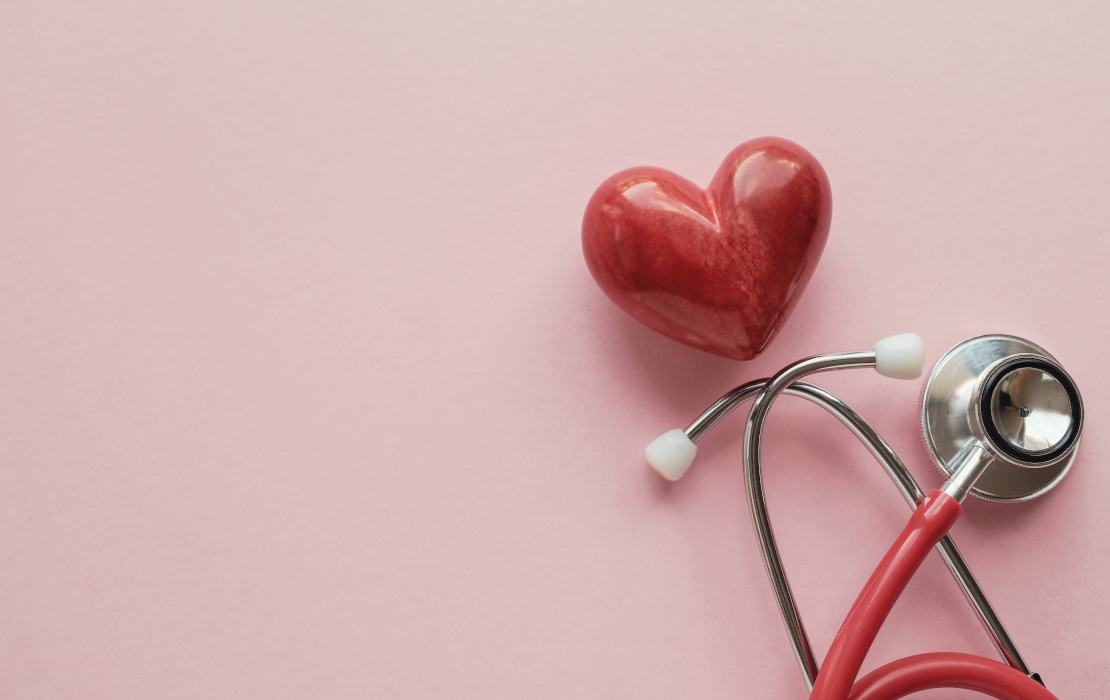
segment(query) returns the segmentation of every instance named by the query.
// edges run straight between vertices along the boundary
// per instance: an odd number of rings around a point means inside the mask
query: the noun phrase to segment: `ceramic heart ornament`
[[[739,360],[753,359],[766,347],[792,311],[811,276],[825,246],[831,221],[832,202],[829,181],[819,162],[800,146],[784,139],[767,137],[748,141],[729,153],[706,190],[662,168],[640,167],[623,171],[606,180],[594,193],[585,212],[582,232],[584,255],[592,275],[606,295],[631,316],[661,334],[704,351]]]

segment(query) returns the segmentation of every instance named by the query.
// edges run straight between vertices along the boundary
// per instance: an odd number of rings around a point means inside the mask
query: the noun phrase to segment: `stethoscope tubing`
[[[861,592],[835,638],[810,695],[811,700],[848,700],[865,657],[894,604],[931,549],[938,544],[962,513],[962,508],[946,484],[943,491],[934,491],[917,507],[905,529],[889,550]],[[745,429],[743,457],[749,494],[762,493],[760,458],[763,425],[774,400],[792,384],[808,374],[836,369],[876,366],[876,351],[828,354],[804,359],[785,368],[769,380],[753,402]],[[1018,700],[1047,700],[1055,698],[1032,678],[989,660],[981,659],[980,671],[988,681],[984,692],[1005,700],[1006,693],[995,692],[1011,681],[1018,684]],[[769,555],[777,550],[766,510],[761,512],[752,501],[752,513],[758,539],[774,584],[777,573],[785,585],[785,572],[781,570],[781,561]],[[941,663],[928,674],[933,687],[949,687],[956,681],[954,669]],[[816,671],[815,660],[811,658],[802,662],[809,678],[809,665]],[[786,617],[788,628],[795,622],[800,628],[801,620]],[[778,586],[774,586],[781,607],[784,601]],[[1016,672],[1022,681],[1013,681]],[[893,700],[879,696],[878,700]]]
[[[973,655],[923,656],[912,657],[888,664],[869,675],[857,690],[856,677],[874,640],[897,600],[932,549],[949,530],[962,513],[960,502],[937,489],[915,510],[908,523],[861,591],[835,638],[810,696],[810,700],[893,700],[920,690],[942,688],[969,688],[1002,700],[1057,700],[1054,696],[1034,679],[998,662]]]
[[[827,390],[801,381],[796,381],[785,388],[784,393],[803,398],[824,408],[855,434],[884,468],[912,510],[925,499],[925,495],[913,476],[882,437],[851,407]],[[946,534],[937,545],[937,550],[973,608],[1003,659],[1021,675],[1031,674],[1016,646],[982,590],[951,537]],[[808,689],[812,689],[818,670],[817,662],[783,569],[777,547],[772,540],[765,554],[776,566],[768,565],[768,573],[785,620],[795,622],[786,626]],[[729,413],[761,392],[769,379],[759,379],[744,384],[722,396],[684,431],[691,440],[696,442]],[[760,464],[756,463],[754,477],[745,480],[752,509],[769,521],[765,496],[761,486]]]
[[[877,669],[855,683],[848,700],[894,700],[925,690],[941,688],[958,688],[984,693],[1000,700],[1055,700],[1054,696],[1026,675],[1002,663],[970,654],[950,652],[935,652],[907,657],[887,664]]]
[[[841,368],[873,366],[876,358],[873,352],[827,354],[790,365],[773,378],[740,387],[719,400],[684,432],[694,442],[737,405],[752,396],[756,397],[746,425],[744,451],[745,475],[754,522],[773,587],[814,700],[860,700],[890,700],[927,688],[956,687],[977,690],[1002,700],[1050,700],[1055,697],[1030,676],[1016,649],[946,533],[962,510],[957,500],[937,490],[918,506],[905,530],[889,551],[859,596],[832,645],[821,674],[782,568],[767,514],[761,479],[760,444],[763,423],[774,399],[783,392],[801,395],[830,410],[862,440],[885,467],[912,507],[921,500],[921,489],[890,448],[862,418],[829,392],[797,381],[809,373]],[[962,654],[920,655],[886,665],[856,683],[856,678],[874,638],[905,586],[933,547],[937,546],[1006,659],[1021,670],[988,659]],[[950,547],[939,546],[944,539]]]

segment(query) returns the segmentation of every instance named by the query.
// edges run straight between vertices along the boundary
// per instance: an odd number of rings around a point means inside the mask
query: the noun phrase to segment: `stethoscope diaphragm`
[[[951,478],[956,461],[968,445],[979,442],[995,457],[971,489],[971,493],[987,500],[1010,502],[1029,500],[1052,489],[1068,471],[1076,455],[1082,421],[1082,402],[1074,382],[1048,352],[1027,340],[1008,335],[988,335],[969,339],[948,350],[935,365],[922,393],[922,422],[926,445],[941,471]]]

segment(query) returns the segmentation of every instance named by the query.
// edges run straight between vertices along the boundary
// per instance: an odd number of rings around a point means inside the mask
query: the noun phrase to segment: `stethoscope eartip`
[[[650,443],[645,450],[645,455],[649,463],[661,476],[670,481],[676,481],[684,475],[694,460],[697,450],[697,446],[682,429],[673,429],[661,435]]]
[[[913,333],[905,333],[886,338],[877,342],[873,348],[876,358],[876,371],[881,375],[897,379],[913,380],[918,378],[922,375],[924,368],[924,347],[923,342],[919,336]]]

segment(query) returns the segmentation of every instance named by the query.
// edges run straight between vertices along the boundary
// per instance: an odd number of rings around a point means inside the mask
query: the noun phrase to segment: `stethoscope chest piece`
[[[927,447],[943,472],[951,478],[954,466],[971,446],[980,446],[991,455],[991,463],[970,491],[983,499],[1006,502],[1024,501],[1043,494],[1056,485],[1070,469],[1076,455],[1083,418],[1082,400],[1073,380],[1047,351],[1024,339],[1003,335],[989,335],[973,338],[956,345],[940,358],[926,383],[922,394],[922,423]]]

